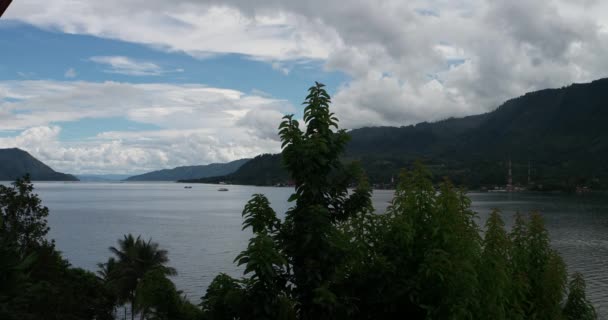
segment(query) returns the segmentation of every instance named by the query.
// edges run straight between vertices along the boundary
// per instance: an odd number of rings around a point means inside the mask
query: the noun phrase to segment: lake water
[[[241,213],[245,203],[253,193],[263,193],[268,197],[278,215],[282,216],[288,207],[287,200],[293,189],[283,188],[240,186],[228,186],[229,192],[218,192],[216,185],[193,185],[192,189],[184,189],[184,185],[172,183],[70,183],[36,182],[36,190],[50,210],[49,223],[51,228],[50,236],[56,240],[56,244],[73,265],[91,270],[97,270],[97,263],[106,261],[110,254],[108,248],[126,233],[140,234],[145,238],[151,238],[169,251],[170,263],[180,273],[174,279],[176,286],[197,303],[212,279],[221,271],[239,277],[240,271],[232,261],[246,246],[250,233],[241,230]],[[526,212],[537,210],[543,214],[555,248],[562,253],[570,272],[581,271],[587,280],[588,293],[602,318],[608,318],[608,197],[589,195],[584,196],[526,193],[511,194],[503,193],[470,193],[473,209],[479,213],[480,225],[494,207],[502,209],[507,226],[512,225],[512,215],[517,211]],[[379,213],[384,211],[392,197],[392,191],[380,190],[374,192],[374,205]]]

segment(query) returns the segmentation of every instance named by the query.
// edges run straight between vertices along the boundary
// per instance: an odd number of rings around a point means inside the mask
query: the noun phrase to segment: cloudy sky
[[[505,100],[533,90],[602,78],[608,73],[608,0],[558,0],[536,1],[504,0],[256,0],[207,1],[203,0],[52,0],[15,0],[0,21],[0,147],[20,147],[58,170],[71,173],[136,173],[182,165],[222,162],[280,150],[275,130],[283,114],[301,115],[301,101],[314,80],[327,84],[343,128],[386,125],[399,126],[491,111]]]

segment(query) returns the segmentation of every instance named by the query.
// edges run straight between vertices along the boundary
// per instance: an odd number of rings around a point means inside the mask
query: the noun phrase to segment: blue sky
[[[173,83],[201,83],[210,86],[236,89],[243,92],[262,91],[280,99],[286,99],[295,104],[300,103],[307,88],[316,80],[325,83],[330,91],[335,91],[348,77],[340,72],[327,72],[323,70],[323,61],[313,60],[290,61],[284,63],[284,68],[290,72],[286,74],[265,61],[257,61],[250,57],[237,54],[218,54],[201,60],[184,53],[162,51],[143,45],[85,35],[77,35],[42,29],[14,21],[0,23],[0,46],[2,50],[2,63],[0,67],[0,80],[31,79],[73,80],[92,81],[112,81],[138,83],[160,82]],[[109,68],[105,65],[94,62],[90,58],[100,56],[122,56],[136,60],[154,63],[164,69],[161,75],[134,76],[108,72]],[[76,76],[72,78],[65,77],[66,71],[71,68],[75,70]]]
[[[70,34],[57,30],[40,28],[17,21],[9,20],[0,22],[0,46],[2,50],[2,59],[0,63],[0,81],[31,81],[42,80],[52,82],[86,82],[103,83],[107,81],[134,84],[196,84],[216,88],[226,88],[247,94],[281,100],[297,116],[301,115],[301,103],[308,87],[315,81],[324,82],[332,95],[340,85],[348,80],[348,76],[340,71],[325,71],[323,61],[315,59],[301,59],[273,64],[250,56],[236,53],[213,54],[203,57],[194,57],[182,52],[171,52],[146,45],[86,35]],[[121,115],[113,116],[85,117],[62,121],[50,121],[44,125],[61,128],[55,139],[58,144],[74,144],[93,139],[105,132],[146,132],[172,128],[152,122],[140,122]],[[148,64],[148,68],[141,69],[117,68],[99,58],[120,57],[139,64]],[[15,138],[28,128],[0,128],[0,137]],[[14,115],[32,113],[28,108],[12,110]],[[4,97],[4,102],[16,102],[22,99]],[[149,169],[133,167],[126,170],[141,172]],[[216,161],[231,160],[220,158]],[[279,151],[275,148],[268,151]]]
[[[137,173],[176,166],[224,162],[280,150],[276,129],[283,115],[293,113],[301,117],[301,101],[315,80],[326,84],[342,128],[351,129],[367,126],[400,126],[491,111],[507,99],[535,90],[594,80],[608,74],[608,2],[553,0],[538,2],[522,0],[382,0],[361,0],[347,3],[341,0],[258,0],[145,0],[104,0],[22,0],[14,1],[0,20],[0,148],[20,147],[59,171],[78,174],[113,173]]]
[[[202,84],[213,87],[234,89],[246,93],[267,95],[277,99],[283,99],[295,106],[299,106],[309,86],[316,81],[326,84],[329,92],[333,94],[339,86],[347,80],[348,76],[338,71],[330,72],[324,71],[322,61],[314,60],[304,60],[284,62],[279,69],[271,64],[240,54],[218,54],[203,58],[196,58],[184,53],[161,51],[145,45],[84,35],[67,34],[53,30],[46,30],[14,21],[9,21],[0,25],[0,43],[3,53],[0,69],[0,80],[40,80],[101,82],[110,81],[134,83],[147,83]],[[160,129],[157,125],[131,121],[125,117],[111,117],[52,123],[62,127],[60,140],[76,140],[93,137],[101,132],[126,130],[131,131]],[[160,68],[158,74],[138,75],[126,74],[129,70],[116,71],[109,65],[93,61],[96,57],[125,57],[135,61],[155,64]],[[5,131],[0,129],[0,135],[18,134],[18,130]],[[302,108],[296,108],[295,112],[298,116]]]

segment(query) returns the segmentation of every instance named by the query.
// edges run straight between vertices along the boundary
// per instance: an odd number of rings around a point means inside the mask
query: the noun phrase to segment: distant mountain
[[[251,159],[242,159],[226,163],[215,163],[207,165],[177,167],[173,169],[166,169],[147,173],[130,177],[125,180],[129,181],[174,181],[188,179],[194,179],[215,176],[219,176],[229,174],[234,172]]]
[[[78,179],[72,175],[57,172],[32,156],[28,152],[15,148],[8,149],[0,149],[0,181],[12,181],[29,173],[32,180],[39,181],[78,181]]]
[[[126,179],[130,177],[132,175],[118,174],[101,174],[97,175],[93,174],[89,174],[85,175],[77,175],[77,177],[80,181],[87,182],[102,182],[121,181]]]
[[[390,183],[393,177],[397,177],[401,168],[408,167],[416,160],[422,160],[431,170],[438,180],[445,175],[457,184],[473,188],[505,184],[507,175],[507,164],[511,159],[513,170],[513,181],[518,184],[528,184],[528,178],[534,187],[545,189],[572,189],[581,184],[601,189],[608,189],[608,82],[607,78],[588,83],[572,85],[558,89],[549,89],[532,92],[506,102],[494,111],[479,115],[400,127],[369,127],[350,131],[351,140],[347,145],[344,161],[356,160],[361,163],[373,183]],[[280,177],[284,172],[278,155],[255,158],[245,167],[228,176],[202,179],[208,182],[227,180],[242,184],[272,184],[277,183],[266,176]],[[257,167],[260,178],[251,183]]]
[[[286,182],[289,178],[287,171],[282,167],[282,158],[280,154],[263,154],[256,157],[245,163],[233,173],[217,176],[211,176],[194,179],[182,179],[178,182],[199,183],[216,183],[223,182],[231,184],[252,185],[273,185]]]

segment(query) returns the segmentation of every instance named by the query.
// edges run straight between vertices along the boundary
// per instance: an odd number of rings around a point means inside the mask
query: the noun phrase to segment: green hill
[[[244,164],[233,173],[225,175],[201,178],[197,179],[185,179],[179,180],[179,182],[198,183],[216,183],[223,182],[231,184],[252,185],[273,185],[287,182],[289,178],[287,171],[283,168],[280,154],[265,154],[257,156]]]
[[[24,176],[26,174],[30,174],[32,180],[45,181],[78,181],[78,179],[71,175],[57,172],[32,156],[28,152],[15,148],[11,148],[7,149],[0,149],[0,181],[11,181]]]
[[[537,91],[508,101],[492,112],[479,115],[400,127],[369,127],[349,131],[351,138],[346,150],[345,161],[359,160],[373,184],[385,184],[398,175],[400,168],[409,167],[414,160],[422,160],[431,168],[437,179],[447,176],[458,184],[473,188],[506,184],[508,159],[512,161],[514,182],[523,185],[528,184],[528,168],[530,168],[530,179],[534,188],[551,189],[571,189],[582,185],[608,190],[608,134],[608,78],[584,84],[574,84],[567,87]],[[251,184],[266,184],[282,177],[286,181],[277,155],[254,158],[244,169],[226,177],[213,178],[205,181],[229,180],[236,183]],[[256,168],[263,168],[256,180]],[[267,179],[270,175],[277,179]]]
[[[215,176],[219,176],[229,174],[234,172],[251,159],[242,159],[226,163],[215,163],[207,165],[189,166],[175,167],[177,168],[160,170],[130,177],[125,180],[129,181],[174,181],[186,179],[194,179]]]
[[[386,130],[382,128],[362,128],[351,132],[352,140],[347,150],[347,157],[361,160],[371,176],[377,181],[388,180],[380,169],[387,166],[402,167],[417,157],[434,166],[438,175],[447,175],[458,183],[473,187],[501,184],[505,184],[508,158],[512,160],[515,183],[526,184],[528,179],[528,162],[530,166],[530,177],[533,183],[546,189],[568,189],[582,184],[604,189],[608,187],[608,166],[604,160],[608,158],[608,128],[605,124],[608,120],[608,78],[585,84],[575,84],[562,88],[537,91],[508,101],[492,112],[476,116],[398,128],[390,133],[390,138],[386,138]]]

